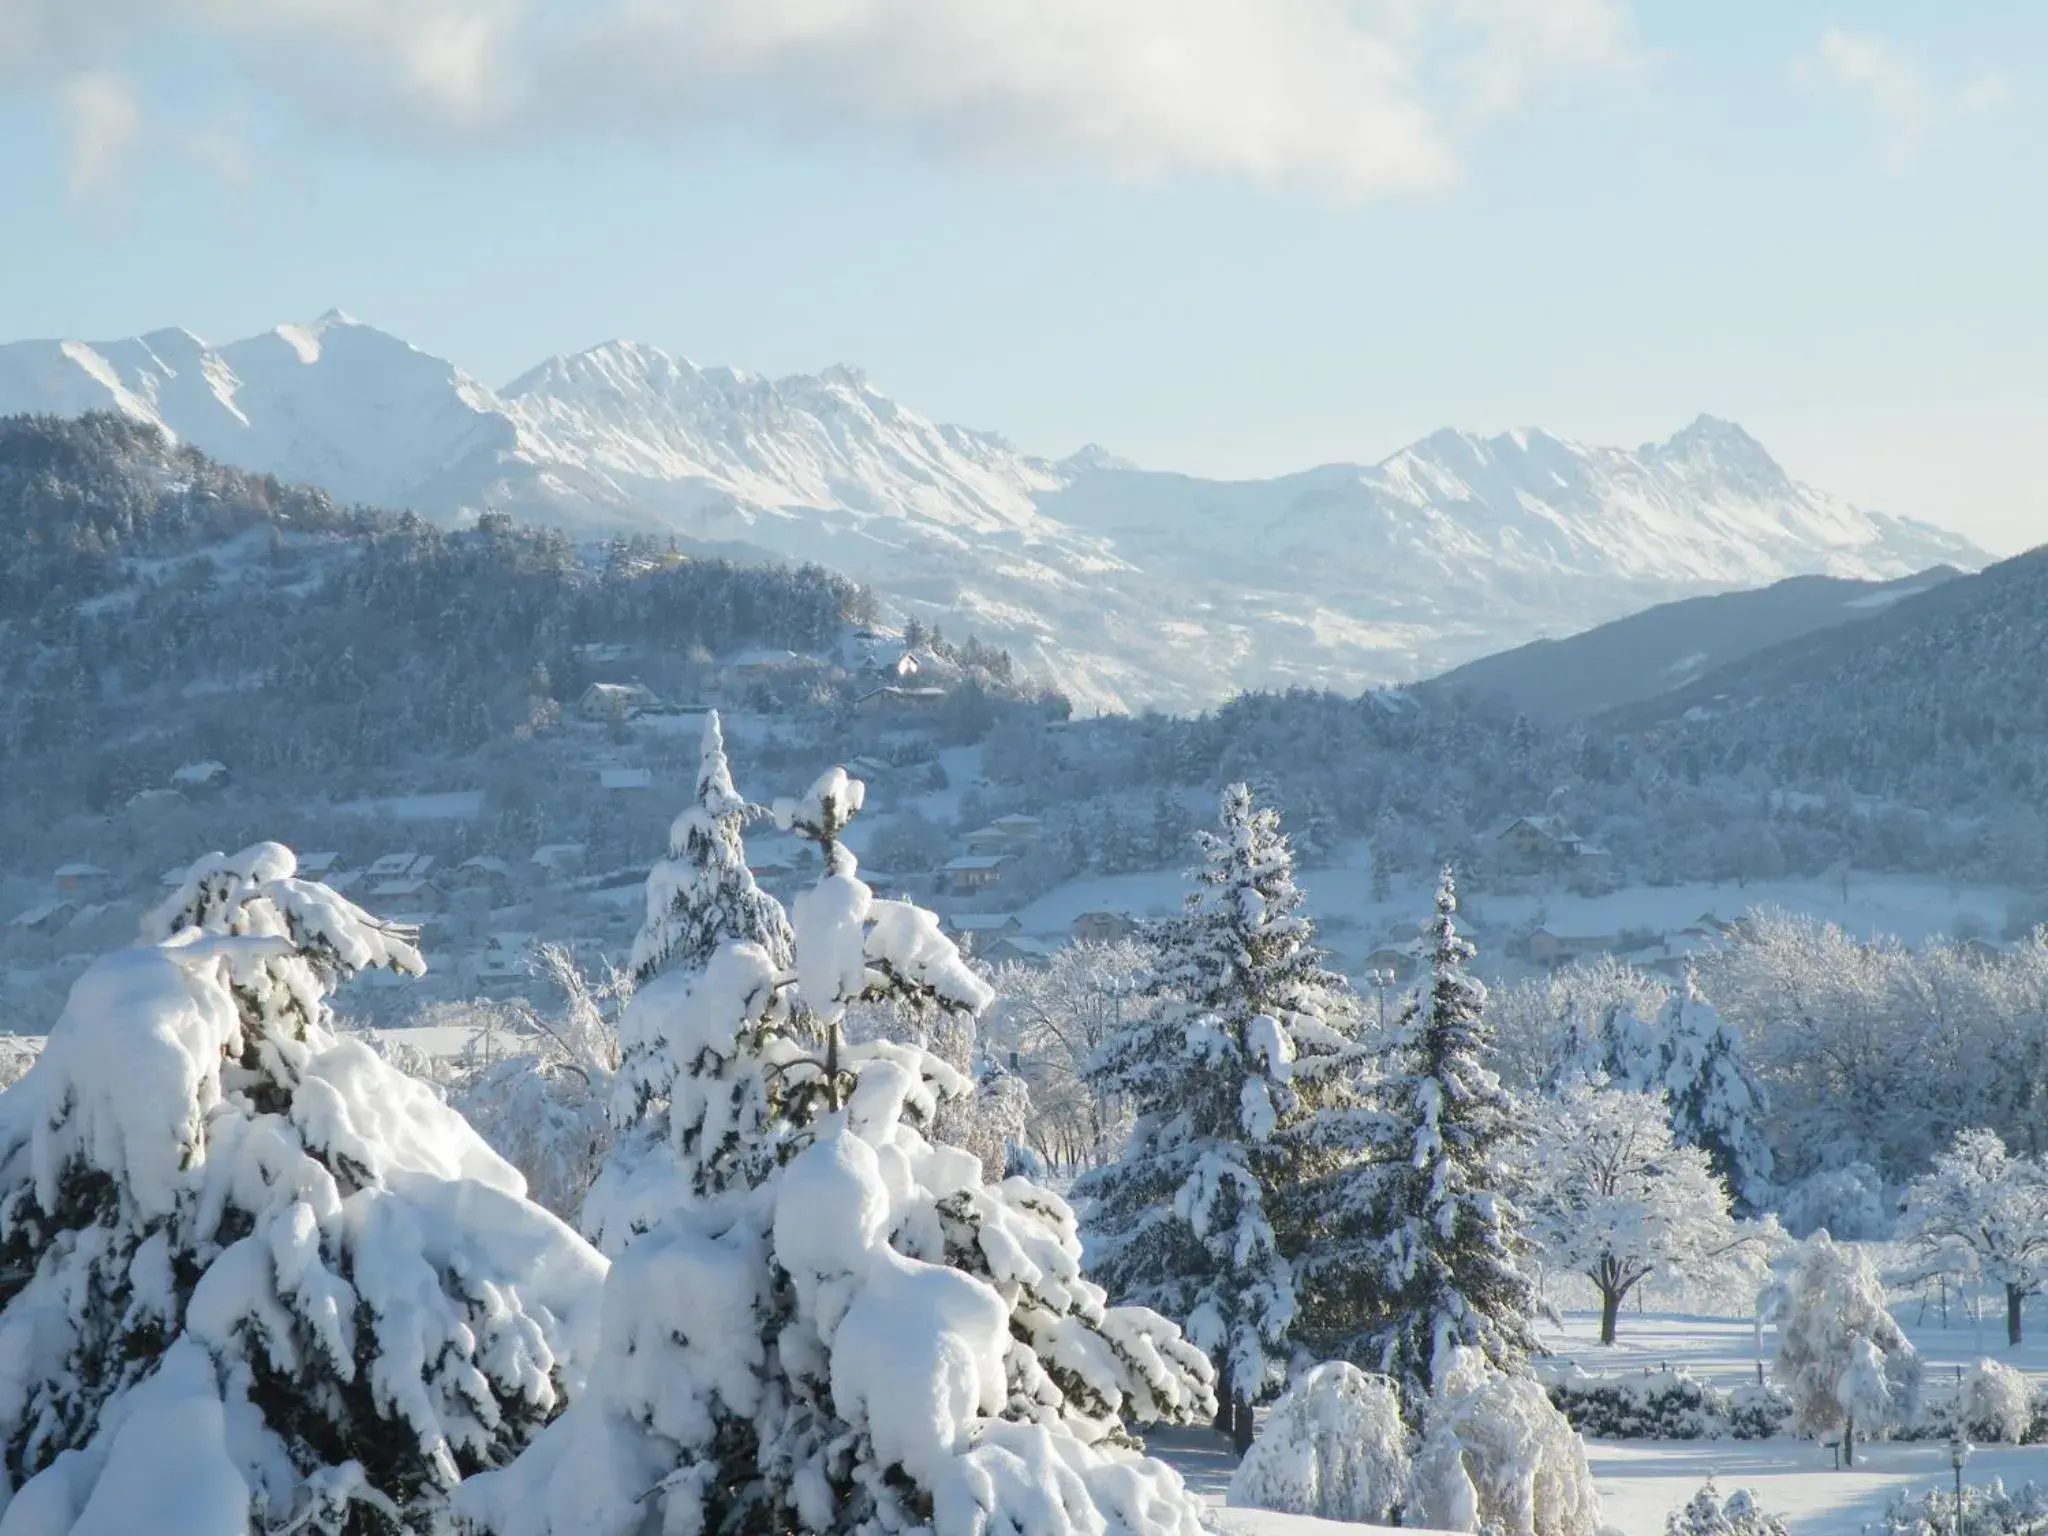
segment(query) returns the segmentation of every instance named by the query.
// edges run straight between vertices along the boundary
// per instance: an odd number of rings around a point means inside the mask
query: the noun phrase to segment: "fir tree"
[[[13,1505],[40,1530],[157,1528],[147,1504],[167,1494],[143,1469],[175,1453],[183,1509],[209,1511],[209,1530],[285,1529],[338,1536],[379,1536],[437,1527],[461,1478],[507,1461],[557,1412],[595,1337],[603,1262],[557,1220],[524,1200],[522,1180],[432,1093],[332,1026],[328,997],[341,981],[366,969],[422,970],[410,933],[379,922],[323,885],[299,879],[290,849],[264,844],[202,860],[146,927],[148,942],[107,957],[81,978],[37,1065],[0,1100],[0,1353],[18,1363],[0,1417]]]
[[[1339,1346],[1358,1363],[1395,1379],[1411,1415],[1420,1414],[1457,1348],[1475,1349],[1494,1368],[1517,1373],[1534,1346],[1530,1320],[1536,1304],[1530,1282],[1519,1267],[1520,1215],[1508,1196],[1504,1155],[1511,1132],[1509,1098],[1484,1060],[1490,1041],[1482,1016],[1485,989],[1463,969],[1475,951],[1456,931],[1456,887],[1447,869],[1439,886],[1427,986],[1409,1005],[1389,1050],[1371,1114],[1344,1116],[1343,1124],[1358,1131],[1359,1159],[1337,1177],[1332,1240],[1316,1268],[1319,1284],[1355,1286],[1356,1332]]]
[[[1123,1098],[1137,1117],[1128,1145],[1117,1161],[1084,1177],[1078,1188],[1090,1201],[1093,1269],[1115,1296],[1158,1309],[1179,1322],[1216,1365],[1225,1417],[1249,1431],[1249,1405],[1263,1394],[1276,1372],[1296,1304],[1292,1271],[1276,1228],[1276,1193],[1305,1149],[1298,1139],[1308,1106],[1350,1044],[1339,1027],[1349,1012],[1341,981],[1323,968],[1293,875],[1292,852],[1274,811],[1257,807],[1241,783],[1222,795],[1220,831],[1202,833],[1205,861],[1185,912],[1155,929],[1158,960],[1148,988],[1166,1004],[1107,1041],[1090,1074],[1099,1092]]]
[[[778,981],[794,963],[794,937],[782,907],[758,888],[747,863],[742,832],[750,811],[733,784],[715,711],[703,727],[696,798],[674,819],[667,857],[652,866],[646,884],[646,918],[632,948],[630,968],[639,985],[620,1018],[620,1066],[612,1093],[614,1149],[587,1199],[581,1225],[606,1252],[615,1254],[670,1207],[677,1175],[698,1195],[757,1182],[778,1158],[775,1128],[780,1098],[789,1086],[771,1067],[771,1035],[789,1050],[801,1049],[803,1017],[789,1008]],[[685,1020],[697,1028],[687,1039],[675,1033]]]
[[[650,1529],[748,1533],[1008,1530],[1050,1536],[1079,1528],[1127,1536],[1197,1536],[1198,1506],[1170,1471],[1139,1458],[1122,1424],[1213,1412],[1206,1361],[1154,1312],[1110,1306],[1082,1274],[1074,1216],[1057,1196],[1016,1178],[990,1184],[977,1158],[934,1139],[938,1103],[973,1086],[934,1054],[900,1041],[846,1039],[843,1016],[856,1003],[978,1015],[991,996],[926,910],[873,896],[841,838],[864,788],[835,768],[776,818],[819,846],[823,871],[782,926],[779,906],[764,928],[789,935],[784,965],[758,937],[728,931],[707,954],[672,946],[669,968],[636,992],[623,1026],[665,1088],[643,1110],[659,1142],[613,1181],[619,1253],[606,1283],[606,1342],[584,1396],[515,1466],[464,1489],[462,1514],[496,1536],[565,1536]],[[717,930],[693,905],[730,898],[730,884],[655,873],[684,898],[652,907],[694,934]],[[744,869],[734,826],[725,852]]]
[[[1766,1105],[1763,1088],[1743,1058],[1741,1038],[1699,993],[1695,974],[1688,968],[1658,1027],[1658,1084],[1669,1098],[1673,1134],[1680,1144],[1698,1147],[1707,1154],[1716,1172],[1743,1206],[1758,1209],[1769,1195],[1775,1165],[1763,1128]]]

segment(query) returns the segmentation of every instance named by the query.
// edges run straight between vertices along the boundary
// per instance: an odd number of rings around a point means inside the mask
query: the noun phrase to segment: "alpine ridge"
[[[1703,416],[1665,441],[1630,450],[1586,445],[1530,429],[1489,436],[1442,430],[1373,465],[1333,464],[1265,480],[1227,482],[1138,468],[1093,445],[1057,461],[1026,454],[995,434],[935,423],[893,400],[853,367],[773,380],[620,340],[545,361],[497,390],[388,333],[336,312],[216,347],[179,328],[114,342],[22,341],[0,346],[0,413],[122,411],[227,462],[450,523],[495,508],[591,537],[644,531],[719,551],[815,560],[875,585],[885,601],[958,633],[977,631],[1068,691],[1080,709],[1203,706],[1244,687],[1359,686],[1407,681],[1534,638],[1575,632],[1662,601],[1809,574],[1887,581],[1938,565],[1977,568],[1990,558],[1961,538],[1925,523],[1863,510],[1795,481],[1738,425]]]

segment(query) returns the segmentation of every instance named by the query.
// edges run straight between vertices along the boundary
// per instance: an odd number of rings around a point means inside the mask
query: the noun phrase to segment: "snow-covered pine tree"
[[[1741,1206],[1759,1210],[1769,1196],[1774,1167],[1773,1154],[1764,1133],[1765,1090],[1744,1060],[1741,1038],[1699,992],[1695,975],[1689,967],[1666,1007],[1656,1032],[1658,1053],[1654,1084],[1669,1098],[1673,1134],[1680,1144],[1702,1149]]]
[[[778,1162],[778,1104],[787,1087],[777,1062],[810,1049],[806,1018],[776,990],[794,963],[794,937],[782,906],[758,887],[747,863],[742,832],[751,812],[732,781],[718,714],[710,713],[704,726],[695,798],[671,824],[668,856],[652,866],[646,884],[646,915],[629,960],[638,990],[620,1017],[620,1065],[612,1092],[613,1153],[593,1186],[581,1219],[585,1232],[614,1257],[633,1237],[673,1209],[676,1176],[700,1197],[736,1184],[753,1186]],[[684,1020],[695,1031],[686,1039],[671,1033]]]
[[[1105,1306],[1103,1292],[1083,1278],[1073,1215],[1058,1197],[1018,1178],[991,1185],[975,1157],[931,1139],[938,1099],[971,1086],[933,1054],[895,1041],[846,1041],[842,1015],[857,1001],[979,1013],[990,996],[927,911],[874,897],[839,837],[862,801],[862,786],[836,768],[777,816],[819,845],[824,873],[796,902],[787,969],[754,937],[724,937],[699,964],[664,971],[634,996],[627,1029],[657,1063],[672,1105],[727,1105],[732,1082],[761,1083],[763,1111],[741,1140],[765,1153],[731,1160],[711,1179],[694,1148],[723,1144],[708,1129],[671,1154],[665,1213],[655,1218],[652,1158],[634,1169],[642,1215],[606,1281],[604,1346],[586,1393],[512,1468],[471,1481],[460,1495],[464,1516],[495,1536],[624,1536],[646,1532],[983,1532],[1195,1535],[1199,1508],[1171,1471],[1138,1455],[1121,1424],[1213,1412],[1206,1361],[1154,1312]],[[668,1127],[701,1123],[649,1102]]]
[[[376,1536],[432,1527],[461,1477],[508,1461],[558,1409],[595,1351],[603,1261],[560,1222],[524,1199],[521,1178],[432,1093],[332,1026],[327,998],[340,981],[368,968],[424,969],[408,932],[382,924],[323,885],[298,879],[291,850],[260,843],[232,857],[209,855],[146,924],[145,943],[102,959],[80,978],[37,1066],[0,1099],[0,1349],[11,1363],[0,1399],[12,1532],[159,1532],[243,1536],[256,1529]]]
[[[1311,1148],[1301,1140],[1309,1100],[1338,1083],[1352,1045],[1343,1027],[1351,1014],[1341,979],[1324,969],[1294,876],[1292,851],[1273,810],[1257,807],[1247,786],[1234,783],[1222,795],[1219,830],[1201,834],[1205,858],[1185,911],[1151,932],[1158,958],[1147,988],[1165,1004],[1106,1041],[1090,1073],[1099,1093],[1123,1099],[1137,1118],[1121,1157],[1079,1179],[1076,1191],[1089,1201],[1090,1270],[1119,1298],[1157,1309],[1178,1322],[1217,1367],[1224,1425],[1248,1440],[1251,1406],[1275,1379],[1295,1307],[1294,1278],[1277,1229],[1275,1192],[1291,1182]]]
[[[1357,1289],[1356,1331],[1339,1345],[1348,1357],[1397,1381],[1411,1418],[1422,1414],[1454,1348],[1470,1349],[1495,1369],[1519,1374],[1535,1344],[1530,1321],[1538,1303],[1520,1264],[1521,1216],[1508,1195],[1507,1145],[1511,1132],[1509,1098],[1486,1063],[1485,989],[1464,970],[1475,950],[1456,930],[1456,886],[1447,868],[1439,886],[1426,985],[1405,1011],[1373,1091],[1376,1113],[1354,1119],[1362,1144],[1331,1215],[1332,1237],[1310,1269],[1319,1285],[1349,1283]]]

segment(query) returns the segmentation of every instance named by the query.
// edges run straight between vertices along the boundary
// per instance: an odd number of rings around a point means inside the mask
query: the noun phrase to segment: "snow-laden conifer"
[[[1740,1036],[1700,993],[1694,973],[1688,969],[1664,1010],[1656,1030],[1657,1061],[1652,1086],[1668,1096],[1673,1133],[1680,1144],[1703,1149],[1737,1201],[1747,1210],[1761,1209],[1770,1194],[1775,1161],[1764,1130],[1765,1091],[1745,1060]]]
[[[1207,1364],[1161,1316],[1111,1306],[1083,1275],[1073,1214],[1057,1196],[1020,1178],[991,1183],[977,1159],[932,1137],[938,1101],[972,1086],[931,1052],[886,1039],[848,1040],[843,1015],[856,1002],[979,1013],[990,995],[926,910],[873,895],[840,835],[863,801],[862,785],[835,768],[776,815],[819,848],[822,872],[783,927],[778,908],[659,973],[636,992],[622,1024],[654,1089],[640,1104],[654,1150],[628,1169],[632,1216],[603,1224],[621,1250],[605,1286],[603,1346],[587,1393],[512,1468],[466,1485],[461,1506],[473,1524],[498,1536],[608,1536],[660,1532],[1065,1533],[1194,1536],[1199,1508],[1170,1470],[1139,1455],[1122,1424],[1212,1413]]]
[[[146,926],[145,942],[99,961],[78,981],[38,1063],[0,1099],[0,1419],[13,1496],[0,1530],[45,1532],[137,1530],[243,1536],[252,1529],[367,1534],[432,1527],[462,1477],[507,1462],[558,1409],[594,1352],[603,1261],[561,1223],[524,1199],[521,1178],[429,1091],[332,1026],[327,997],[341,980],[375,966],[413,974],[424,968],[408,932],[382,924],[323,885],[299,879],[290,849],[261,843],[236,855],[204,858]]]
[[[1297,1174],[1309,1104],[1338,1081],[1350,1054],[1342,981],[1324,969],[1294,876],[1292,852],[1274,811],[1258,807],[1242,783],[1223,793],[1219,830],[1201,835],[1205,858],[1185,911],[1152,932],[1158,959],[1147,989],[1163,1001],[1157,1012],[1135,1017],[1100,1049],[1091,1076],[1100,1093],[1123,1100],[1136,1120],[1119,1159],[1082,1177],[1076,1189],[1089,1203],[1090,1268],[1114,1296],[1159,1310],[1180,1323],[1217,1368],[1227,1418],[1245,1412],[1277,1374],[1296,1303],[1293,1272],[1284,1249],[1275,1194]]]
[[[1519,1372],[1534,1346],[1530,1320],[1537,1302],[1520,1262],[1522,1217],[1509,1196],[1510,1100],[1486,1062],[1485,989],[1464,970],[1474,949],[1456,930],[1456,887],[1447,869],[1438,888],[1428,973],[1387,1049],[1370,1114],[1349,1117],[1359,1136],[1358,1157],[1341,1173],[1331,1215],[1332,1239],[1310,1266],[1314,1283],[1337,1294],[1352,1290],[1351,1335],[1334,1343],[1349,1359],[1396,1380],[1412,1418],[1432,1395],[1451,1349],[1470,1349],[1498,1369]]]

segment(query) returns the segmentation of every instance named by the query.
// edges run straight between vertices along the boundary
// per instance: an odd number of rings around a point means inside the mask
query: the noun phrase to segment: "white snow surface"
[[[772,380],[619,340],[544,362],[498,391],[394,337],[337,313],[217,347],[175,328],[115,342],[21,341],[0,347],[0,412],[112,409],[152,423],[228,462],[326,486],[333,494],[456,520],[490,506],[587,533],[640,529],[822,562],[877,585],[889,601],[1008,646],[1029,667],[1060,682],[1083,708],[1209,703],[1243,686],[1357,685],[1409,679],[1546,634],[1572,632],[1674,597],[1814,573],[1882,579],[1989,559],[1962,539],[1926,525],[1858,508],[1792,480],[1740,427],[1704,416],[1669,439],[1633,450],[1585,445],[1532,430],[1486,436],[1443,430],[1373,465],[1335,464],[1269,480],[1222,482],[1135,468],[1094,450],[1056,461],[1023,453],[995,434],[937,424],[892,400],[851,367]]]

